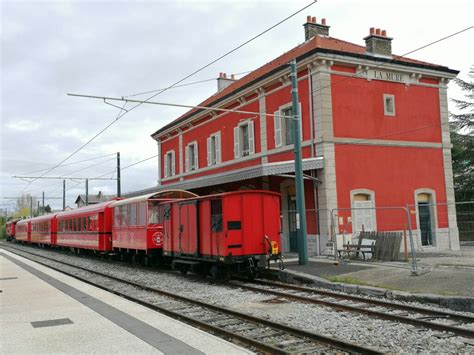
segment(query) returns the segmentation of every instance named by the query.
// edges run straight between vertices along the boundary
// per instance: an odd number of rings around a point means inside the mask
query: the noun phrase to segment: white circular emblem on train
[[[153,233],[153,240],[154,244],[158,246],[161,245],[161,244],[163,240],[163,233],[160,231]]]

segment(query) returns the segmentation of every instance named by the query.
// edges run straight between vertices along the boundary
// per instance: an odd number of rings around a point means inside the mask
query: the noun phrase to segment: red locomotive
[[[90,250],[124,258],[131,256],[134,261],[139,257],[146,261],[155,260],[169,262],[173,268],[185,273],[189,271],[204,273],[219,278],[225,278],[234,273],[246,273],[253,278],[257,271],[266,267],[270,260],[281,261],[280,244],[280,196],[276,193],[265,191],[239,191],[200,197],[185,191],[172,190],[158,193],[102,203],[67,211],[20,221],[16,224],[16,241],[68,248],[74,251]]]
[[[13,220],[6,223],[6,237],[7,241],[12,241],[14,238],[15,240],[16,226],[17,220]]]

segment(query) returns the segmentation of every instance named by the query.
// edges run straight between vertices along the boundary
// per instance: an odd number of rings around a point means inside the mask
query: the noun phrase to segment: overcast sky
[[[15,175],[39,175],[62,160],[115,119],[118,110],[98,100],[68,97],[67,92],[107,96],[123,96],[166,87],[306,5],[312,1],[230,1],[15,1],[1,0],[1,112],[0,197],[16,196],[22,191],[39,197],[44,190],[47,197],[62,197],[62,181],[38,180],[25,189],[26,182],[11,177]],[[187,82],[216,78],[219,72],[238,73],[254,69],[304,41],[303,23],[308,15],[327,19],[331,36],[362,45],[370,27],[381,27],[393,38],[393,52],[400,55],[472,25],[474,9],[471,1],[352,1],[320,0],[308,9],[226,58],[191,78]],[[181,109],[150,105],[143,105],[125,116],[65,164],[121,152],[122,167],[157,154],[156,142],[149,135],[185,111]],[[460,70],[459,76],[465,79],[473,60],[474,29],[415,53],[410,57]],[[190,104],[197,104],[215,92],[218,84],[211,82],[174,89],[155,97],[156,101]],[[123,171],[122,192],[155,186],[157,177],[157,158]],[[103,158],[52,170],[49,176],[97,176],[115,170],[114,156]],[[90,192],[115,193],[115,181],[90,181]],[[84,184],[67,181],[67,205],[73,206],[77,195],[84,192]],[[459,98],[462,94],[454,85],[450,85],[449,96]],[[1,199],[0,208],[13,208],[9,200]],[[61,200],[47,200],[55,209],[62,206]],[[71,174],[92,164],[96,166]],[[151,94],[136,97],[146,100]]]

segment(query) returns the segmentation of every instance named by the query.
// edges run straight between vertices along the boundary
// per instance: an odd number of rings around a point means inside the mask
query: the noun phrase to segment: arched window
[[[352,218],[352,228],[354,233],[362,231],[376,231],[376,223],[375,202],[375,195],[373,191],[365,189],[357,189],[351,191]]]
[[[437,223],[436,219],[435,198],[435,192],[430,189],[419,189],[415,191],[415,195],[417,218],[417,225],[420,232],[421,242],[422,246],[430,246],[434,245],[434,233]]]

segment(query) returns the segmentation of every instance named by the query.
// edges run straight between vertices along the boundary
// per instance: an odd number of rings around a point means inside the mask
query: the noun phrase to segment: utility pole
[[[30,196],[30,218],[34,217],[33,216],[33,198],[34,197]]]
[[[117,152],[117,197],[121,197],[121,176],[120,159],[120,152]]]
[[[37,213],[39,217],[40,206],[40,202],[38,199],[37,204]]]
[[[86,179],[85,182],[85,203],[87,207],[88,205],[88,191],[89,193],[88,189],[89,191],[88,184],[88,179]]]
[[[297,204],[296,226],[297,230],[298,252],[300,265],[304,265],[308,264],[307,237],[305,203],[304,187],[302,163],[302,155],[300,135],[300,121],[298,92],[297,79],[297,70],[296,61],[295,59],[290,62],[292,90],[291,91],[292,95],[293,133],[295,167],[296,200]]]
[[[45,194],[43,190],[42,195],[42,215],[46,214],[45,213]]]
[[[66,180],[63,180],[63,211],[65,211],[66,205]]]

